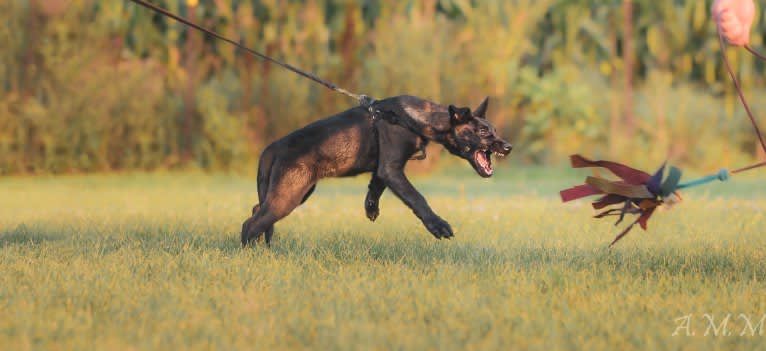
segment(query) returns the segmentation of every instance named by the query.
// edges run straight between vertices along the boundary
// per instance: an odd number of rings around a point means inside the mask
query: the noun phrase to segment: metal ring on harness
[[[358,99],[360,106],[365,107],[368,111],[373,121],[379,119],[379,115],[380,111],[375,109],[373,105],[376,101],[376,100],[366,95],[361,94]]]

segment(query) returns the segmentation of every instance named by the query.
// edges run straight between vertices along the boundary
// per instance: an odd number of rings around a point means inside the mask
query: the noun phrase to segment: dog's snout
[[[513,147],[510,143],[506,142],[503,140],[497,140],[494,145],[495,150],[502,153],[502,154],[506,154],[510,153]]]

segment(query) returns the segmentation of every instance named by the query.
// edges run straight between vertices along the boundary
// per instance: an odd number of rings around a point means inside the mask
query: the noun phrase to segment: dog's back
[[[349,176],[374,170],[377,150],[373,121],[365,109],[359,107],[350,109],[335,115],[316,121],[297,130],[275,141],[264,150],[264,154],[276,154],[274,164],[269,166],[285,166],[293,164],[298,164],[305,166],[314,180],[327,177]]]

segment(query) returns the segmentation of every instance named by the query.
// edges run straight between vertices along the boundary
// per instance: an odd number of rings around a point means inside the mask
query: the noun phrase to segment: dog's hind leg
[[[365,203],[365,207],[366,215],[370,220],[374,222],[378,218],[379,214],[379,200],[386,188],[385,182],[379,177],[374,173],[368,187],[368,192],[366,196]]]
[[[242,229],[241,239],[243,247],[252,242],[257,241],[265,232],[267,241],[269,244],[274,228],[274,223],[289,214],[299,203],[301,197],[293,197],[292,201],[284,201],[284,199],[275,199],[269,196],[254,215],[246,220],[243,224]]]
[[[249,242],[258,240],[263,233],[266,233],[266,239],[268,245],[273,234],[273,229],[274,223],[288,215],[291,212],[299,205],[305,193],[304,190],[297,194],[291,192],[283,195],[276,191],[272,191],[267,198],[265,203],[261,205],[257,213],[248,219],[243,223],[241,239],[243,246],[246,246]]]
[[[273,236],[274,232],[274,225],[272,224],[273,225],[269,226],[265,233],[265,241],[268,247],[269,245],[270,247],[271,240]],[[299,204],[303,204],[311,195],[314,192],[316,185],[313,185],[305,194]]]
[[[314,184],[306,193],[303,197],[300,203],[301,204],[305,203],[305,202],[313,193],[316,187],[316,184]]]
[[[265,233],[265,241],[267,246],[270,247],[271,240],[273,236],[274,232],[274,225],[272,224],[273,225],[269,226]]]
[[[243,223],[241,238],[243,247],[250,242],[258,239],[265,231],[267,244],[269,243],[273,234],[273,224],[288,215],[307,198],[314,186],[315,182],[308,171],[304,169],[293,168],[280,173],[277,177],[272,176],[272,181],[269,187],[269,191],[264,200],[258,207],[257,212],[250,218]]]
[[[274,225],[272,225],[266,229],[265,236],[266,241],[267,245],[271,243],[270,242],[274,232]],[[252,212],[252,217],[254,217],[260,209],[260,204],[258,204],[253,207]]]
[[[267,228],[265,232],[265,241],[267,245],[270,245],[270,243],[274,233],[274,226],[273,224]],[[316,185],[313,185],[305,194],[299,204],[303,204],[311,195],[315,189]],[[254,216],[259,209],[260,211],[260,203],[253,208],[253,214]],[[256,237],[260,235],[259,233]]]
[[[266,198],[268,193],[273,166],[276,160],[275,154],[268,146],[263,152],[259,160],[257,178],[257,188],[259,200],[259,203],[252,208],[251,217],[243,223],[243,236],[245,231],[245,227],[254,220]],[[273,235],[274,228],[273,225],[266,230],[268,239]]]

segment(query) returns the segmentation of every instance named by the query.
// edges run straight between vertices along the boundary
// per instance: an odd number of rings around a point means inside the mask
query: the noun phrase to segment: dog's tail
[[[258,168],[257,180],[259,203],[253,207],[252,214],[254,215],[260,208],[260,203],[263,203],[265,199],[269,189],[270,178],[272,167],[276,159],[275,154],[268,146],[263,152],[260,158]]]

